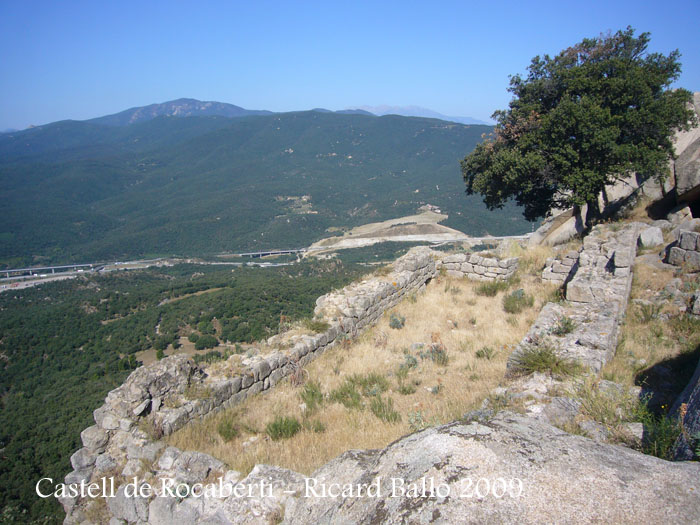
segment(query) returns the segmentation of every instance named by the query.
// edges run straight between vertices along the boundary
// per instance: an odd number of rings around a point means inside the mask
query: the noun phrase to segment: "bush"
[[[426,352],[422,352],[419,354],[422,359],[429,359],[435,363],[442,366],[446,366],[448,364],[449,358],[443,344],[432,344]]]
[[[551,345],[545,343],[541,343],[537,345],[531,345],[523,348],[519,354],[514,354],[515,370],[521,373],[526,374],[537,372],[548,372],[554,375],[566,376],[567,375],[574,375],[580,372],[581,368],[579,364],[569,359],[564,359],[557,355],[554,349]]]
[[[326,429],[325,425],[321,421],[315,420],[309,420],[304,422],[304,428],[311,431],[315,433],[323,433]]]
[[[363,407],[361,395],[353,383],[346,381],[338,388],[332,391],[329,398],[333,401],[338,402],[350,409],[362,409]]]
[[[218,346],[219,342],[217,338],[212,335],[207,334],[199,337],[195,344],[195,349],[200,350],[212,348]]]
[[[398,392],[403,395],[410,395],[416,392],[416,387],[412,384],[405,384],[407,383],[400,382],[398,386]]]
[[[566,316],[561,316],[558,320],[556,325],[552,328],[551,333],[556,336],[563,336],[573,332],[576,327],[576,323],[570,318]]]
[[[405,317],[395,314],[390,314],[389,326],[394,329],[400,329],[404,327],[405,323]]]
[[[199,338],[199,334],[195,332],[191,332],[188,336],[188,340],[193,343],[195,343],[197,342]]]
[[[328,330],[330,326],[328,322],[322,320],[312,319],[307,318],[303,322],[303,326],[307,329],[312,331],[316,333],[322,333]]]
[[[158,349],[156,353],[156,356],[157,360],[160,360],[164,358],[165,357],[164,350],[160,349]]]
[[[211,363],[223,360],[224,356],[218,351],[211,351],[204,354],[198,354],[193,357],[194,361],[198,364],[202,362]]]
[[[519,289],[503,297],[503,308],[506,313],[517,314],[521,312],[526,308],[532,307],[534,303],[534,298],[531,296],[525,293],[523,289]]]
[[[416,358],[412,355],[405,351],[404,358],[404,362],[400,365],[399,370],[405,370],[406,372],[410,369],[414,369],[418,367],[418,362]]]
[[[229,419],[223,419],[217,426],[217,431],[224,441],[228,442],[234,439],[239,436],[240,432],[236,425]]]
[[[304,387],[300,393],[300,397],[306,405],[308,411],[311,412],[315,411],[323,402],[323,394],[321,390],[320,383],[317,381],[310,381],[304,385]]]
[[[401,416],[393,407],[393,401],[391,398],[387,398],[386,402],[379,396],[375,396],[370,403],[370,408],[373,414],[381,420],[390,423],[395,423],[401,421]]]
[[[266,434],[274,441],[291,438],[302,429],[302,425],[296,418],[290,417],[282,417],[278,416],[271,422],[266,425]]]
[[[475,356],[476,358],[490,360],[495,354],[494,350],[491,347],[485,346],[476,351]]]
[[[639,322],[642,324],[647,324],[658,317],[661,311],[661,305],[653,304],[639,304],[635,312],[638,323]]]
[[[476,287],[475,291],[476,295],[492,297],[496,296],[498,292],[507,290],[511,284],[504,280],[494,280],[496,281],[484,282]]]
[[[378,395],[386,391],[389,387],[389,382],[387,378],[377,373],[371,373],[364,376],[357,374],[350,376],[346,381],[359,388],[363,396],[369,397]]]

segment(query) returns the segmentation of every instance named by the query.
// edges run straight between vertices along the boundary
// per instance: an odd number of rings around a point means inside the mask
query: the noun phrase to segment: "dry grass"
[[[510,348],[520,341],[553,288],[528,275],[523,275],[519,286],[535,297],[536,305],[515,316],[505,314],[502,307],[502,291],[495,297],[479,297],[474,291],[478,283],[441,277],[435,279],[413,300],[406,300],[384,316],[377,325],[362,334],[355,340],[333,348],[308,365],[308,381],[318,382],[325,398],[322,404],[311,413],[302,411],[301,387],[294,387],[286,380],[264,395],[254,396],[238,406],[189,425],[167,439],[168,443],[183,449],[203,451],[217,457],[233,468],[245,473],[258,463],[274,464],[307,474],[346,450],[384,447],[392,441],[424,425],[451,421],[478,406],[503,379]],[[402,420],[398,422],[383,422],[370,411],[370,397],[363,398],[365,409],[350,409],[328,398],[329,393],[343,384],[351,375],[376,373],[388,378],[390,388],[382,396],[383,400],[391,399]],[[277,416],[292,416],[300,420],[306,428],[288,440],[271,441],[264,433],[265,426]],[[421,349],[409,350],[413,343],[436,344],[443,344],[450,362],[445,366],[420,355]],[[239,435],[226,443],[217,432],[218,423],[228,418],[240,429]],[[390,312],[406,317],[405,326],[399,330],[389,329]],[[496,350],[490,359],[480,359],[474,354],[485,345]],[[400,368],[407,360],[404,351],[409,351],[417,366]]]
[[[678,308],[668,301],[661,307],[645,306],[634,303],[633,299],[649,300],[654,294],[663,290],[666,284],[675,276],[673,270],[661,270],[640,262],[634,265],[634,278],[631,293],[631,297],[615,357],[603,368],[602,377],[630,386],[643,380],[643,371],[651,369],[660,362],[673,360],[689,350],[693,340],[700,334],[680,334],[678,321],[680,317]],[[669,315],[671,321],[664,319],[663,314]],[[685,280],[690,278],[684,275]]]

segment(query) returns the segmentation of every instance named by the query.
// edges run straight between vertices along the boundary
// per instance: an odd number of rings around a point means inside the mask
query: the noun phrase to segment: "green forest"
[[[425,202],[438,206],[450,216],[443,224],[474,235],[507,235],[531,230],[519,208],[511,204],[490,213],[477,196],[466,196],[458,162],[491,130],[491,126],[465,125],[427,118],[328,113],[309,111],[234,118],[215,117],[161,117],[119,128],[92,122],[63,121],[19,132],[0,135],[0,205],[3,211],[0,227],[0,267],[19,267],[52,263],[102,262],[149,256],[199,256],[274,248],[300,248],[329,235],[328,228],[343,228],[413,214]]]
[[[293,320],[311,316],[318,296],[348,283],[366,271],[360,266],[331,260],[322,262],[305,262],[285,267],[261,268],[186,264],[144,270],[89,274],[70,280],[47,283],[39,287],[0,292],[0,509],[5,508],[0,523],[14,521],[7,517],[28,512],[13,522],[24,523],[49,515],[50,523],[60,523],[63,518],[62,509],[53,499],[39,499],[34,492],[35,481],[45,476],[60,480],[70,471],[70,455],[79,448],[79,432],[92,423],[92,411],[101,405],[108,391],[118,386],[138,364],[135,355],[139,350],[165,348],[179,337],[194,333],[213,342],[252,342],[276,333],[282,316]],[[211,289],[210,293],[189,295]]]

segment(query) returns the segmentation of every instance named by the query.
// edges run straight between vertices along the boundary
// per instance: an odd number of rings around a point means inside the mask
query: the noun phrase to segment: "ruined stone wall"
[[[446,255],[442,257],[442,265],[446,270],[448,275],[458,278],[465,278],[484,281],[505,280],[513,276],[518,266],[518,258],[508,258],[500,259],[493,257],[486,257],[482,256],[477,253],[463,253]]]
[[[516,370],[521,356],[535,346],[546,344],[552,346],[560,357],[573,360],[597,373],[614,354],[620,325],[624,317],[632,281],[631,269],[635,256],[640,227],[639,223],[632,223],[617,230],[607,225],[596,226],[584,240],[582,249],[576,262],[572,253],[565,256],[570,262],[572,275],[566,287],[566,301],[545,305],[528,333],[509,358],[508,365],[509,370]],[[564,318],[568,318],[574,326],[570,333],[557,335],[557,328]]]
[[[94,411],[95,424],[81,432],[82,447],[71,458],[72,472],[66,476],[66,483],[78,483],[109,474],[120,474],[126,477],[138,474],[142,461],[154,461],[165,447],[158,439],[178,430],[191,421],[217,410],[238,404],[249,396],[271,388],[284,377],[294,372],[338,342],[377,321],[386,310],[394,306],[407,294],[417,291],[436,275],[436,254],[427,248],[420,247],[413,249],[394,263],[392,271],[386,276],[367,279],[318,298],[314,317],[328,323],[329,328],[322,333],[300,337],[291,348],[280,348],[268,354],[249,357],[231,356],[225,365],[198,365],[185,356],[173,356],[135,370],[122,385],[108,394],[104,404]],[[123,502],[127,510],[111,509],[116,517],[130,522],[147,519],[148,509],[134,507],[135,502]],[[61,502],[68,515],[67,523],[81,523],[84,510],[77,498],[63,498]]]
[[[573,250],[555,258],[548,258],[545,263],[545,267],[541,276],[542,280],[545,281],[562,285],[569,281],[571,277],[575,274],[578,268],[579,252]]]

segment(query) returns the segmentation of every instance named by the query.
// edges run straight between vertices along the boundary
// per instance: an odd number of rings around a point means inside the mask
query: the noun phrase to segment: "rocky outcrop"
[[[697,453],[700,448],[700,361],[691,380],[686,388],[677,401],[672,412],[678,414],[681,424],[682,431],[674,447],[674,459],[679,460],[683,460],[700,459],[700,454]]]
[[[696,200],[700,195],[700,126],[685,132],[680,133],[676,141],[676,153],[678,157],[675,162],[674,167],[674,172],[678,202],[690,202]],[[696,114],[700,115],[700,93],[696,92],[694,95],[694,106]]]
[[[509,413],[503,413],[490,420],[470,423],[460,422],[426,430],[401,439],[382,451],[348,452],[316,471],[311,477],[316,486],[367,486],[379,479],[380,497],[307,497],[287,506],[283,523],[587,523],[693,523],[700,519],[700,464],[673,464],[617,446],[595,443],[585,438],[571,435],[542,422]],[[409,488],[415,496],[406,495]]]
[[[452,254],[443,256],[441,262],[442,265],[450,276],[458,278],[468,278],[474,280],[488,281],[497,280],[506,280],[512,277],[516,272],[518,265],[518,258],[505,258],[501,259],[493,257],[487,257],[474,253],[463,253],[461,254]]]

